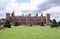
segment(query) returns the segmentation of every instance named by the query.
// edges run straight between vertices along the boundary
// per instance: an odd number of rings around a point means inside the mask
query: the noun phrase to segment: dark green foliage
[[[40,23],[37,23],[37,25],[40,25]]]
[[[59,27],[60,25],[60,20],[58,23]]]
[[[40,22],[40,26],[44,26],[44,22]]]
[[[16,22],[15,21],[14,26],[18,26],[18,22]]]
[[[58,25],[55,19],[54,18],[51,24],[51,27],[58,27]]]
[[[4,23],[4,27],[6,27],[11,28],[11,24],[10,24],[9,20],[6,20],[5,25]]]
[[[21,25],[20,21],[19,23],[18,21],[18,25]]]
[[[50,23],[52,23],[52,20],[50,20]]]

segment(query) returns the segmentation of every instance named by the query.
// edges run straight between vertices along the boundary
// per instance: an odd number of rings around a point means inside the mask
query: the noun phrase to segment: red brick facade
[[[32,24],[36,24],[41,22],[42,20],[45,24],[49,24],[50,22],[50,14],[46,14],[46,16],[42,16],[44,15],[42,13],[41,16],[37,16],[39,15],[37,13],[36,16],[31,16],[31,14],[28,15],[30,16],[15,16],[14,13],[14,11],[11,15],[10,17],[10,13],[6,13],[6,19],[10,20],[11,23],[18,22],[20,22],[22,24],[26,24],[26,25],[30,23]]]

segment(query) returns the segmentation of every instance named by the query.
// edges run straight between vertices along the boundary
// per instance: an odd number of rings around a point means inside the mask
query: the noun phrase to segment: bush
[[[40,23],[37,23],[37,25],[40,25]]]
[[[59,27],[60,25],[60,20],[58,23]]]
[[[52,24],[51,27],[53,28],[54,27],[58,27],[58,24]]]
[[[4,27],[6,27],[11,28],[11,24],[5,24]]]
[[[14,26],[18,26],[18,22],[16,22],[15,21]]]
[[[54,18],[51,24],[51,27],[58,27],[58,25],[55,19]]]
[[[18,25],[21,25],[20,21],[19,23],[18,21]]]
[[[41,21],[40,26],[44,26],[44,22],[42,22]]]
[[[4,27],[6,27],[11,28],[11,24],[10,24],[9,20],[6,20],[5,25],[4,23]]]

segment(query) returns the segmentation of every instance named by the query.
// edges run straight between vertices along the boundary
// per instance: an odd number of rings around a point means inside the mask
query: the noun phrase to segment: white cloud
[[[29,3],[26,3],[26,2],[25,3],[18,3],[17,0],[0,0],[0,9],[1,7],[4,8],[2,11],[0,10],[0,12],[2,14],[6,13],[6,12],[9,12],[12,13],[12,11],[15,11],[15,13],[16,15],[22,15],[22,11],[25,11],[26,10],[26,11],[35,11],[38,10],[40,7],[38,8],[38,5],[41,5],[50,0],[30,0],[30,2]],[[46,7],[51,6],[51,8],[50,9],[48,9],[42,12],[42,13],[50,13],[51,14],[53,13],[56,14],[56,13],[59,13],[59,16],[60,16],[60,6],[57,6],[55,4],[49,5]],[[33,12],[31,12],[31,14],[33,14]],[[42,9],[43,7],[41,7]],[[30,13],[30,12],[27,12]],[[51,17],[51,18],[53,18]],[[53,6],[54,5],[54,6]],[[3,6],[3,7],[2,6]],[[55,7],[54,6],[55,6]],[[3,16],[2,16],[3,17]]]
[[[60,15],[60,6],[57,6],[53,7],[49,8],[51,9],[46,9],[48,10],[41,12],[45,14],[47,13],[50,13],[51,15],[51,19],[55,19],[59,21],[60,17],[59,19]]]
[[[51,7],[51,8],[44,11],[42,12],[45,13],[60,13],[60,6],[54,6],[56,7]]]
[[[37,8],[38,5],[43,3],[47,1],[48,0],[30,0],[30,2],[28,3],[23,3],[21,4],[17,3],[17,0],[12,0],[7,4],[6,8],[6,12],[10,12],[15,11],[15,14],[18,15],[20,14],[21,16],[22,12],[20,11],[26,11],[24,10],[29,11],[33,11],[38,10],[38,6]]]
[[[8,12],[12,13],[12,11],[15,11],[15,15],[21,15],[22,14],[20,10],[20,7],[19,2],[18,4],[16,0],[13,1],[9,2],[6,7],[6,12]]]

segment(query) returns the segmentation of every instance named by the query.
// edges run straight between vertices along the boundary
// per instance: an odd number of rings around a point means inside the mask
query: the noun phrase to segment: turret
[[[46,15],[46,24],[49,24],[50,22],[50,14],[48,12]]]
[[[6,13],[6,19],[9,20],[10,20],[10,13]]]

